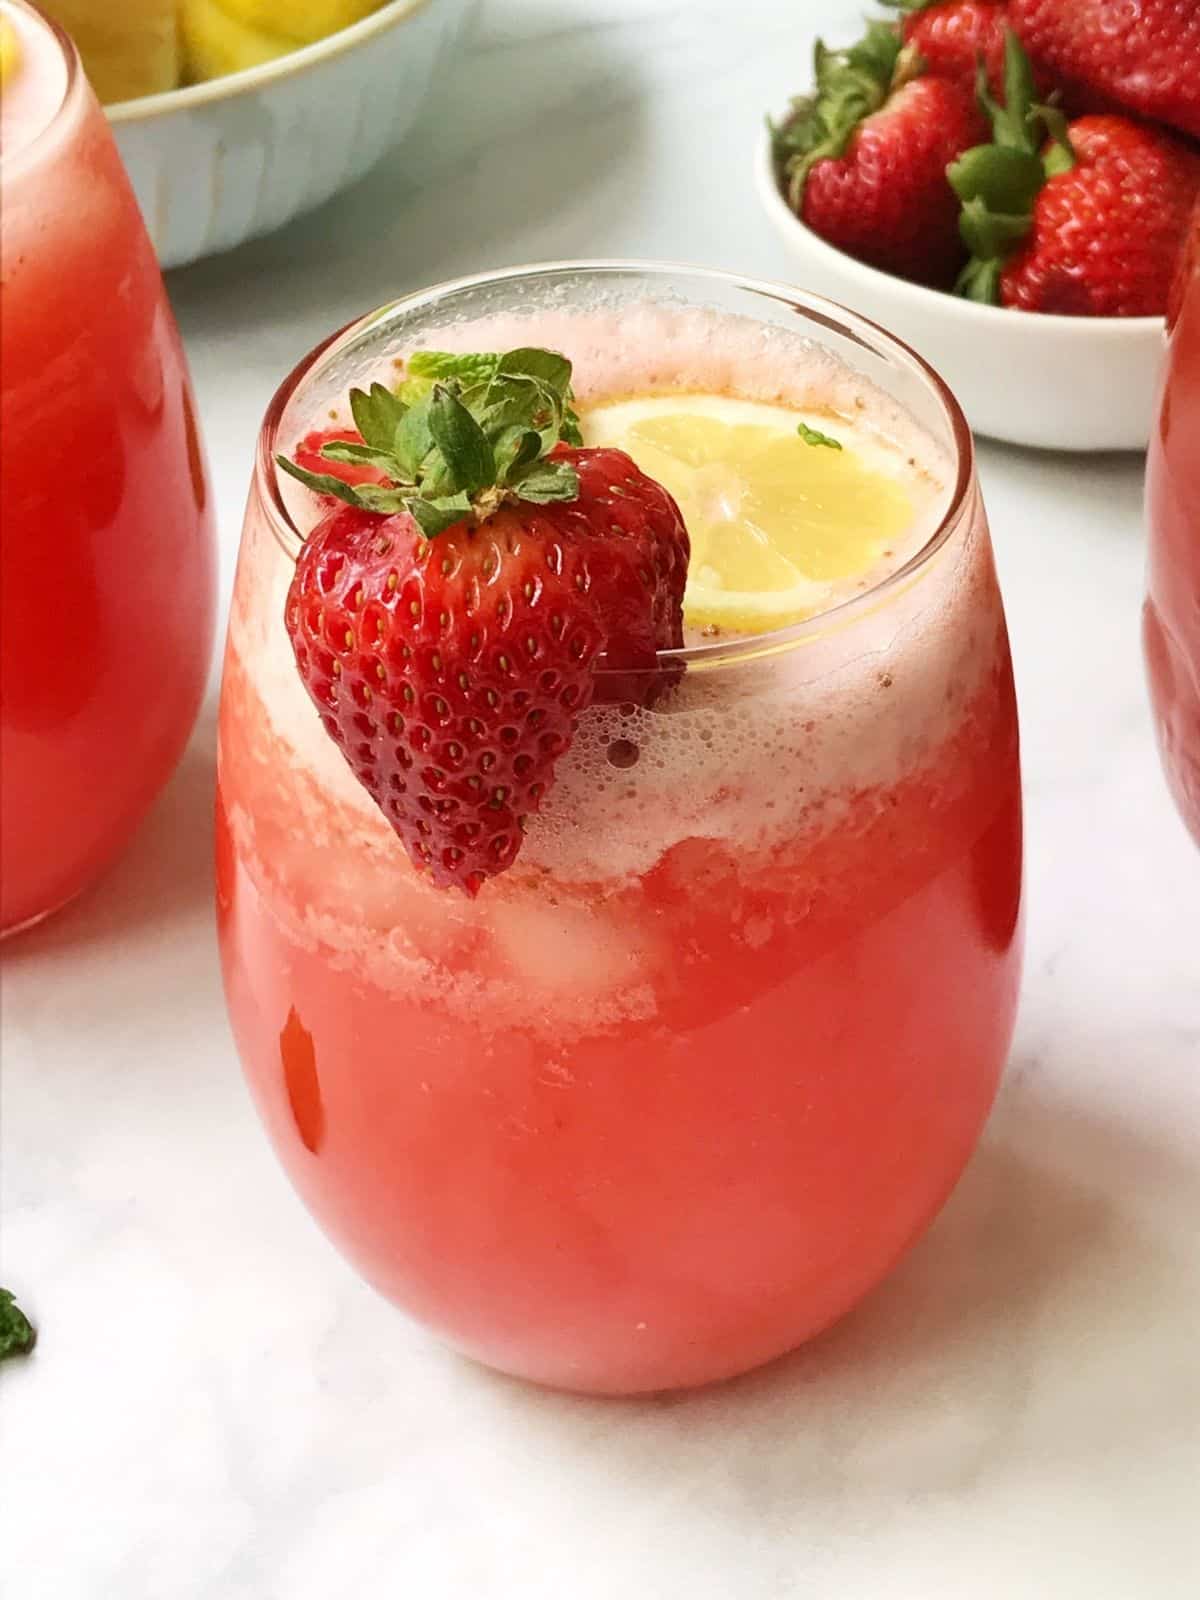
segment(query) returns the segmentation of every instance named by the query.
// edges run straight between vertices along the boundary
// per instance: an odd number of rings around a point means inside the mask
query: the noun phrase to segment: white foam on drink
[[[231,620],[231,645],[263,703],[267,726],[245,734],[277,748],[260,762],[265,793],[236,795],[248,852],[260,806],[284,807],[294,849],[310,933],[327,949],[342,944],[348,961],[364,961],[378,983],[431,982],[441,943],[459,948],[471,933],[486,935],[487,958],[518,983],[512,1004],[528,1009],[531,986],[551,995],[559,968],[570,968],[576,997],[627,1016],[649,1002],[631,977],[671,955],[630,944],[654,930],[608,929],[603,902],[613,888],[648,871],[681,841],[727,841],[754,871],[768,870],[773,850],[834,826],[863,797],[933,764],[996,660],[1001,616],[982,519],[978,512],[915,575],[856,607],[850,620],[833,611],[806,626],[802,641],[742,663],[690,667],[677,688],[652,710],[593,707],[583,717],[542,812],[531,818],[518,863],[472,902],[431,889],[408,868],[402,848],[321,727],[296,674],[282,616],[291,564],[267,527],[252,529]],[[579,402],[684,390],[739,396],[837,420],[845,442],[894,461],[899,475],[922,474],[928,489],[899,552],[909,555],[924,546],[945,510],[950,468],[944,453],[907,413],[861,377],[797,334],[719,313],[646,304],[611,312],[562,310],[436,328],[423,343],[465,350],[544,344],[572,356]],[[283,489],[301,526],[314,520],[312,501],[289,483]],[[460,972],[442,996],[447,1004],[479,1005]],[[314,876],[300,859],[313,849],[336,864],[336,878]],[[573,896],[557,910],[547,900],[547,878]],[[331,421],[324,410],[305,417],[296,434]],[[480,972],[490,1006],[500,1003],[495,983]],[[396,932],[380,952],[377,929],[391,922]],[[834,601],[853,599],[861,585],[852,582]]]

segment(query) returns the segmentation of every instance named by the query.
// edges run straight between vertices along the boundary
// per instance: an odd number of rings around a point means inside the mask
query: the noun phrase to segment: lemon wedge
[[[201,82],[255,67],[289,53],[296,48],[295,42],[280,34],[263,30],[236,16],[218,0],[181,0],[179,14],[186,76],[190,81]]]
[[[15,30],[7,18],[0,16],[0,86],[6,85],[19,69],[21,53],[20,43]]]
[[[95,0],[39,0],[43,8],[71,34],[80,51],[89,80],[102,103],[109,104],[173,89],[180,82],[180,56],[175,0],[120,0],[120,4],[97,4]]]
[[[358,22],[379,8],[383,0],[223,0],[223,9],[233,21],[262,34],[279,36],[300,45],[311,43]]]
[[[822,612],[852,592],[857,582],[885,562],[914,521],[913,483],[905,481],[899,456],[891,473],[882,448],[857,448],[848,427],[839,420],[723,396],[676,394],[604,402],[583,410],[582,429],[587,445],[620,447],[675,496],[689,530],[692,549],[684,616],[689,627],[732,633],[762,633]],[[810,433],[842,444],[807,442],[798,430],[803,421]]]

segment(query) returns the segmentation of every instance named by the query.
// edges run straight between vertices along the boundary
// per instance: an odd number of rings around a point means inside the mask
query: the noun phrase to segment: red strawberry
[[[964,202],[960,226],[973,255],[957,286],[969,297],[1038,312],[1101,316],[1159,315],[1165,311],[1169,286],[1200,185],[1200,156],[1167,131],[1115,115],[1085,116],[1068,125],[1052,113],[1034,110],[1028,60],[1011,31],[1006,44],[1007,107],[990,106],[996,140],[966,153],[950,170],[950,181]],[[1039,152],[1036,130],[1044,123],[1055,135]]]
[[[957,225],[958,205],[944,178],[948,164],[985,134],[986,125],[971,93],[944,78],[912,76],[920,67],[915,53],[902,49],[898,32],[886,24],[872,23],[860,44],[836,54],[816,46],[816,96],[796,103],[788,120],[775,134],[776,155],[791,206],[810,228],[839,249],[884,271],[934,286],[949,286],[964,256]]]
[[[1000,280],[1000,303],[1025,309],[1071,315],[1130,316],[1163,314],[1193,203],[1200,188],[1200,157],[1166,132],[1119,116],[1088,116],[1071,123],[1068,132],[1076,163],[1071,170],[1050,177],[1035,198],[1030,236],[1004,266]]]
[[[1200,136],[1200,7],[1195,0],[1009,0],[1009,17],[1037,69],[1061,86],[1073,102],[1102,100]]]
[[[917,50],[929,73],[954,81],[969,93],[974,94],[979,61],[983,60],[994,93],[1002,93],[1004,38],[1006,12],[1003,0],[937,0],[932,4],[920,5],[906,15],[902,23],[903,41]]]
[[[556,441],[564,421],[570,364],[545,352],[517,351],[502,359],[509,367],[461,392],[452,379],[410,409],[381,387],[351,396],[363,442],[330,442],[321,460],[368,460],[383,471],[387,484],[351,486],[281,461],[312,488],[350,502],[325,516],[305,541],[288,596],[285,619],[299,671],[330,735],[418,864],[440,885],[473,893],[516,860],[525,823],[553,787],[556,762],[570,746],[578,717],[599,694],[615,699],[645,698],[665,677],[655,669],[655,651],[682,643],[682,600],[690,548],[675,501],[620,451],[571,448]]]

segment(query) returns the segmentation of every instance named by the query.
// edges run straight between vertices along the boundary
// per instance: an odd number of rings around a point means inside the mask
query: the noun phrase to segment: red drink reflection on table
[[[215,564],[207,482],[185,361],[156,261],[107,124],[67,39],[20,0],[0,0],[0,21],[14,46],[5,76],[0,142],[0,426],[2,433],[0,584],[0,928],[9,931],[39,918],[75,896],[122,848],[175,764],[193,724],[207,675],[213,627]]]
[[[1170,338],[1158,418],[1149,448],[1147,480],[1149,539],[1148,594],[1144,609],[1143,635],[1159,747],[1171,790],[1187,826],[1200,845],[1200,207],[1193,217],[1188,249],[1175,290],[1169,320]]]

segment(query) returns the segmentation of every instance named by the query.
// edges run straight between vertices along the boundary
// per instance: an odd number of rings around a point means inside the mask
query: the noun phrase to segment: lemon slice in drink
[[[859,580],[880,566],[913,523],[914,505],[897,457],[895,473],[883,470],[880,448],[855,447],[849,427],[837,419],[724,396],[670,394],[601,403],[584,410],[582,425],[586,444],[621,448],[675,496],[690,532],[692,552],[684,606],[688,627],[730,633],[761,633],[821,612],[853,592]],[[797,429],[801,422],[843,446],[805,441]]]

